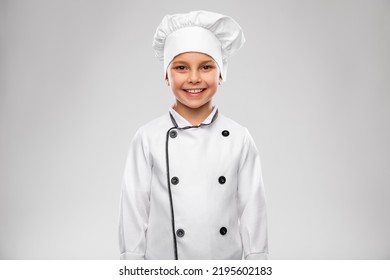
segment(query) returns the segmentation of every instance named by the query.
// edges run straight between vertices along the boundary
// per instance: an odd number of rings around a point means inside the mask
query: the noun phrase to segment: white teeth
[[[190,89],[185,90],[190,93],[199,93],[203,91],[203,89],[196,89],[192,90]]]

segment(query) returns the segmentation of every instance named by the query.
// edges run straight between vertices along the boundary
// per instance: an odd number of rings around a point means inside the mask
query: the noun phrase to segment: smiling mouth
[[[182,89],[185,91],[189,93],[195,94],[203,92],[205,90],[204,88],[202,89]]]

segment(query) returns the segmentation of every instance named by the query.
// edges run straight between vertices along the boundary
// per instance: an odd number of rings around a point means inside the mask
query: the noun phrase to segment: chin
[[[182,104],[185,106],[192,109],[198,109],[205,105],[206,104]]]
[[[191,109],[194,109],[195,110],[200,108],[204,106],[210,102],[200,102],[202,103],[194,102],[182,102],[178,101],[182,104],[181,105]]]

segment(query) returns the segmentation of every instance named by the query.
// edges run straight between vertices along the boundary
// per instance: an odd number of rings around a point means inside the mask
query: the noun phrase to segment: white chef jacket
[[[130,146],[125,167],[121,196],[119,230],[120,259],[266,259],[268,255],[267,222],[264,190],[259,155],[254,142],[247,129],[219,113],[215,105],[213,111],[200,126],[193,126],[172,108],[164,115],[152,121],[138,129]]]

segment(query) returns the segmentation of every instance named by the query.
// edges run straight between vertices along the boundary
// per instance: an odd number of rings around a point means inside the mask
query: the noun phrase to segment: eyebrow
[[[177,61],[173,61],[172,64],[180,63],[185,64],[190,64],[186,61],[179,60]],[[200,64],[210,63],[214,62],[215,64],[214,60],[210,59],[212,60],[206,60],[199,63]]]

